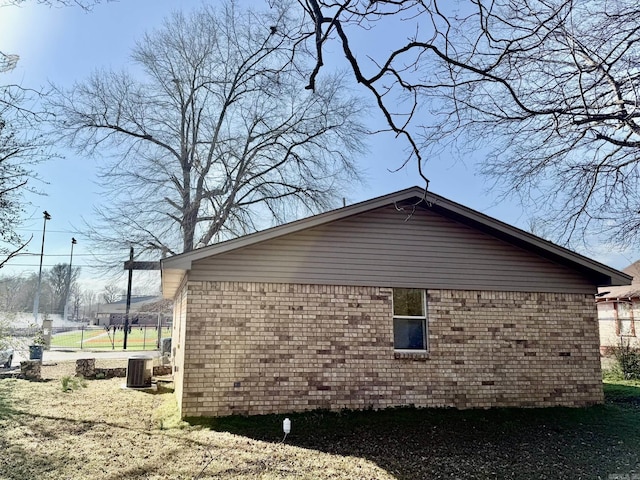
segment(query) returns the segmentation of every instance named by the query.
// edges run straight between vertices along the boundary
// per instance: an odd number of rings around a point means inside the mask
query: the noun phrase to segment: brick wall
[[[602,402],[596,309],[592,295],[438,290],[428,290],[429,355],[393,353],[391,288],[190,281],[185,287],[188,318],[179,349],[186,345],[179,388],[182,416],[205,416],[286,412],[323,408],[338,409],[382,408],[399,405],[467,408],[501,406],[579,406]]]

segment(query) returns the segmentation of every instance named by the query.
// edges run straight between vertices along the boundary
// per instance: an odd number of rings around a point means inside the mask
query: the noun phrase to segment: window
[[[616,326],[617,334],[621,336],[635,336],[634,314],[633,309],[633,305],[629,302],[620,301],[615,304],[614,305],[616,316]]]
[[[393,309],[394,349],[399,350],[416,350],[427,351],[427,345],[426,299],[424,290],[416,289],[394,288],[393,293]]]

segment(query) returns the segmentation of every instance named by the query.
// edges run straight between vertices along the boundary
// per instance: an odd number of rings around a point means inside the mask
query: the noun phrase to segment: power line
[[[83,254],[75,254],[74,252],[74,257],[79,256],[101,257],[102,256],[115,256],[124,257],[119,253],[105,253],[95,254],[91,253]],[[16,257],[23,256],[35,256],[39,257],[41,255],[38,253],[34,253],[26,252],[24,253],[20,253],[14,256]],[[69,257],[69,253],[65,254],[44,254],[43,257]]]
[[[47,233],[64,233],[75,234],[79,236],[83,236],[82,232],[75,230],[47,230]],[[14,228],[14,230],[19,231],[27,232],[38,233],[42,231],[41,229],[34,229],[18,228]]]
[[[40,265],[38,264],[18,264],[8,263],[4,266],[9,267],[31,267],[36,268]],[[75,265],[74,263],[73,267],[77,267],[98,268],[102,268],[106,265],[102,264],[83,264]],[[60,264],[44,264],[43,262],[43,267],[52,267]]]

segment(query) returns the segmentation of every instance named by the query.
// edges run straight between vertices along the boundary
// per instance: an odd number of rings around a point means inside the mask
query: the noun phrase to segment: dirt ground
[[[392,409],[375,412],[313,412],[291,415],[292,431],[282,445],[282,416],[240,417],[213,420],[215,428],[236,434],[181,423],[171,389],[145,391],[124,389],[125,379],[93,380],[64,393],[62,384],[72,382],[75,366],[74,362],[44,363],[42,382],[0,378],[0,480],[47,479],[336,479],[396,479],[400,480],[435,479],[495,480],[640,478],[640,383],[626,382],[606,385],[607,404],[584,408],[458,410],[452,409]],[[126,360],[96,360],[96,367],[125,367]]]
[[[62,391],[62,377],[74,375],[74,362],[51,364],[45,363],[42,368],[43,382],[32,382],[16,379],[0,379],[0,479],[185,479],[202,478],[231,479],[294,479],[389,479],[394,477],[371,462],[364,459],[317,452],[282,444],[257,441],[246,437],[212,431],[184,424],[178,419],[174,396],[170,390],[142,391],[124,389],[125,378],[86,381],[86,386],[67,392]],[[96,361],[96,367],[113,367],[124,366],[122,361]]]

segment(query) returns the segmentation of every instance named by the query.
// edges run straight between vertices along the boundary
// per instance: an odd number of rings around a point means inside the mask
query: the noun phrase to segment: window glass
[[[419,289],[394,288],[393,293],[394,316],[419,316],[424,317],[425,315],[423,302],[424,296],[424,291]]]
[[[620,302],[618,305],[618,322],[619,334],[622,335],[628,336],[633,334],[632,327],[632,317],[631,306],[629,303]]]
[[[394,348],[398,350],[427,350],[427,330],[425,296],[425,291],[421,289],[393,288],[393,312]]]
[[[394,321],[394,349],[414,349],[425,350],[426,348],[425,337],[425,319],[408,319],[396,318]]]

